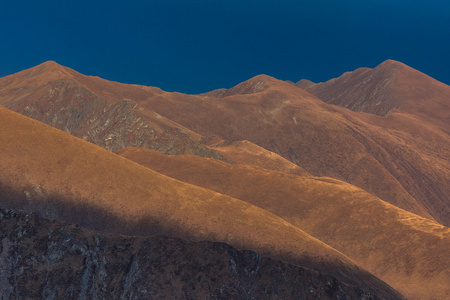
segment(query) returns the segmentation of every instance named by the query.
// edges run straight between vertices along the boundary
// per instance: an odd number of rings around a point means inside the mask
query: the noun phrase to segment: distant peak
[[[262,74],[263,75],[258,75],[251,78],[227,90],[222,93],[221,97],[224,97],[241,94],[240,95],[259,93],[267,89],[270,85],[269,83],[276,79],[270,76]]]
[[[50,60],[51,61],[47,61],[35,67],[40,68],[47,70],[62,69],[66,68],[65,67],[61,65],[54,61]]]
[[[297,87],[307,90],[307,89],[312,87],[316,85],[317,84],[307,79],[302,79],[300,80],[296,83],[295,84]]]
[[[267,80],[271,80],[275,79],[275,78],[265,74],[259,74],[261,75],[257,75],[249,79],[248,81],[255,81],[253,80],[259,81],[263,80],[263,81]]]
[[[33,80],[34,84],[42,84],[46,82],[66,78],[73,78],[74,71],[57,63],[54,61],[47,61],[45,62],[33,67],[14,74],[15,78],[21,78],[20,80],[28,79]]]
[[[400,62],[392,59],[388,59],[386,60],[381,64],[401,64]]]
[[[375,68],[393,68],[402,67],[402,68],[409,67],[403,63],[400,62],[395,60],[389,59],[376,66],[378,67]]]
[[[41,64],[41,65],[52,66],[59,66],[61,65],[56,62],[51,60],[50,60],[48,61],[47,61]]]

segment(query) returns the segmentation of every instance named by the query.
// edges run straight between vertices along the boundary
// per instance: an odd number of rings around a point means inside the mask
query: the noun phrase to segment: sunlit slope
[[[188,153],[211,157],[220,159],[220,155],[198,143],[201,136],[149,109],[143,111],[134,100],[149,97],[163,93],[160,89],[141,86],[123,84],[81,74],[71,69],[50,61],[40,65],[0,79],[0,104],[10,109],[64,131],[112,151],[128,146],[139,146],[171,154]]]
[[[414,147],[409,147],[415,155],[414,161],[408,161],[402,157],[401,152],[391,153],[391,140],[397,141],[395,146],[404,152],[409,146],[403,136],[397,135],[392,139],[389,127],[369,123],[363,114],[325,103],[312,95],[289,83],[278,80],[269,76],[259,75],[228,90],[213,92],[197,96],[169,93],[149,98],[139,104],[145,109],[151,109],[204,136],[214,135],[228,141],[247,140],[284,157],[314,175],[331,177],[346,181],[360,187],[397,206],[430,219],[435,218],[430,213],[443,209],[445,194],[449,192],[449,187],[444,180],[438,179],[448,176],[445,170],[434,170],[435,158],[430,154],[431,161],[420,160],[421,150]],[[419,195],[420,201],[412,195],[410,182],[418,182],[424,179],[431,180],[428,173],[436,171],[442,176],[436,178],[437,185],[423,186],[420,191],[414,190]],[[368,145],[373,139],[371,133],[380,131],[385,138]],[[449,143],[439,135],[439,146],[432,145],[433,149]],[[415,166],[414,172],[404,166],[410,163]],[[437,195],[433,199],[425,197],[427,193]],[[443,216],[440,221],[447,223],[447,217]],[[401,173],[394,173],[396,169],[401,169]],[[407,185],[403,186],[403,181],[408,181]],[[435,203],[437,210],[431,208]],[[431,129],[430,135],[436,136]]]
[[[450,115],[449,103],[450,91],[449,86],[430,77],[423,73],[397,61],[387,60],[374,68],[360,68],[354,71],[344,73],[339,77],[318,84],[302,85],[302,81],[298,85],[328,103],[346,107],[352,110],[365,112],[379,115],[400,112],[418,115],[430,122],[439,122],[447,128]]]
[[[345,107],[354,111],[366,112],[368,114],[350,115],[354,123],[363,124],[364,132],[355,127],[355,135],[373,154],[411,195],[421,203],[435,219],[446,226],[450,226],[450,191],[449,187],[450,177],[450,138],[448,134],[450,130],[450,87],[400,62],[388,60],[373,68],[360,68],[354,71],[345,73],[338,77],[322,83],[305,85],[303,80],[297,84],[325,102]],[[382,154],[375,146],[385,148]],[[363,186],[355,182],[359,186]]]
[[[402,210],[375,197],[352,185],[329,178],[307,177],[254,168],[247,166],[238,166],[190,155],[170,156],[140,148],[127,148],[119,151],[120,154],[154,170],[183,181],[210,189],[248,202],[272,212],[342,252],[353,259],[411,299],[444,299],[450,296],[450,229],[432,221]]]
[[[221,154],[225,158],[234,163],[239,164],[243,164],[266,169],[307,176],[310,174],[300,166],[297,165],[277,154],[248,141],[244,140],[245,141],[238,141],[216,145],[210,148]]]
[[[1,205],[36,211],[41,215],[61,219],[100,230],[136,235],[163,234],[195,240],[205,240],[226,242],[238,248],[251,249],[268,256],[278,258],[333,275],[346,282],[372,290],[384,297],[390,297],[392,290],[372,275],[357,266],[345,256],[268,211],[237,199],[175,180],[155,172],[96,146],[53,128],[0,107],[0,140],[1,148],[0,163]]]
[[[204,143],[212,139],[223,140],[228,145],[236,141],[246,140],[286,159],[316,176],[328,176],[351,183],[399,207],[446,225],[450,224],[450,161],[448,130],[448,104],[440,96],[443,84],[437,85],[428,77],[416,76],[405,67],[396,68],[395,75],[398,79],[389,82],[411,96],[424,87],[436,87],[435,96],[425,102],[410,101],[404,102],[415,110],[395,111],[384,117],[371,114],[354,112],[347,109],[328,104],[309,93],[289,83],[264,75],[257,76],[230,89],[223,89],[199,95],[189,95],[165,92],[157,88],[111,82],[97,77],[87,76],[53,62],[47,62],[38,66],[0,79],[0,104],[113,151],[129,146],[138,146],[172,154],[188,153],[221,159],[219,152],[225,148],[206,147]],[[228,149],[222,153],[242,158],[248,148],[239,144],[237,149]],[[255,157],[247,156],[248,160],[267,168],[273,163],[269,160],[261,162]],[[375,81],[381,82],[391,73],[381,72]],[[387,61],[386,66],[397,64]],[[428,89],[422,96],[431,94]],[[410,78],[414,83],[411,89]],[[283,162],[285,169],[290,167]]]

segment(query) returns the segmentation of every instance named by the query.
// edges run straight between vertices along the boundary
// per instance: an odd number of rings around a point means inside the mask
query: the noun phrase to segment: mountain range
[[[328,298],[342,297],[372,299],[446,299],[450,294],[450,87],[399,62],[389,60],[372,69],[364,67],[322,83],[301,80],[294,84],[261,74],[229,89],[221,89],[198,95],[167,92],[155,87],[124,84],[82,74],[51,61],[0,79],[0,168],[0,207],[7,210],[2,213],[2,242],[0,291],[13,297],[33,297],[38,293],[62,297],[102,297],[107,291],[130,298],[225,298],[229,297]],[[208,278],[209,282],[193,282],[178,274],[163,273],[170,278],[163,282],[149,275],[153,261],[144,258],[146,251],[170,270],[186,266],[190,278],[201,276]],[[109,263],[117,264],[119,259],[113,247],[125,239],[135,247],[120,254],[132,266],[138,255],[143,264],[115,275],[100,275]],[[77,252],[69,251],[63,237],[73,235],[86,239],[83,248],[98,259],[96,264]],[[63,265],[69,266],[80,285],[64,283],[51,276]],[[24,245],[44,245],[48,248],[56,243],[61,247],[56,258],[48,262],[49,251],[31,253]],[[155,281],[156,289],[145,286],[131,292],[129,282],[148,278]],[[43,232],[64,231],[57,242]],[[35,284],[27,287],[27,270],[34,272]],[[145,242],[161,245],[159,250],[142,248]],[[17,229],[17,224],[30,217],[26,230]],[[236,260],[230,253],[248,253],[245,259]],[[250,276],[246,266],[256,262],[258,266]],[[67,226],[77,226],[71,234],[67,233]],[[233,267],[228,271],[218,272],[226,265]],[[93,240],[102,240],[102,246],[95,246]],[[274,273],[285,279],[277,282]],[[199,255],[205,259],[194,264]]]

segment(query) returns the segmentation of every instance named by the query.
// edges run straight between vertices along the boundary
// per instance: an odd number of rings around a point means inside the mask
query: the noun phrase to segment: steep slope
[[[222,143],[211,146],[211,148],[222,155],[226,159],[237,164],[246,165],[289,173],[306,176],[310,175],[306,170],[277,154],[245,140],[243,141],[237,141],[229,143]],[[124,148],[117,151],[120,153]]]
[[[303,79],[296,84],[326,102],[348,108],[354,111],[366,112],[383,116],[391,112],[403,112],[426,117],[427,121],[438,120],[448,124],[450,120],[450,87],[400,62],[392,60],[387,60],[373,69],[367,68],[361,68],[354,71],[345,73],[339,77],[325,82],[312,85],[305,85]]]
[[[142,299],[235,299],[273,297],[287,299],[334,299],[338,298],[359,299],[378,299],[378,297],[358,288],[341,283],[333,277],[261,256],[252,251],[244,250],[239,251],[232,247],[222,243],[200,242],[191,242],[179,239],[160,236],[148,237],[131,237],[95,232],[61,222],[40,218],[33,214],[20,213],[0,208],[0,242],[2,246],[0,256],[0,293],[3,298],[38,299],[42,298],[73,299],[109,299],[113,298]]]
[[[422,113],[417,109],[399,111],[380,117],[376,115],[353,112],[324,102],[290,83],[277,80],[265,75],[258,76],[229,89],[223,89],[200,95],[186,95],[178,93],[167,93],[155,88],[121,84],[81,74],[52,62],[48,62],[37,67],[0,79],[0,102],[12,109],[83,138],[113,151],[128,146],[139,146],[172,154],[190,153],[220,159],[224,159],[214,148],[205,146],[212,139],[224,140],[227,145],[236,145],[237,149],[227,150],[228,155],[241,152],[242,147],[232,142],[245,140],[277,154],[316,176],[328,176],[349,182],[399,207],[428,218],[438,220],[441,224],[450,225],[450,189],[449,134],[446,103],[441,101],[442,84],[436,84],[436,97],[427,100],[426,113]],[[395,77],[414,78],[414,88],[421,90],[428,76],[411,76],[410,67],[396,67]],[[78,96],[81,92],[66,93],[68,86],[66,82],[61,89],[50,88],[59,80],[74,82],[74,90],[88,91],[86,96]],[[411,86],[403,84],[402,90],[408,91]],[[359,73],[366,73],[371,70],[361,69]],[[381,72],[384,77],[391,73]],[[266,166],[274,163],[267,161]]]
[[[150,110],[143,112],[139,105],[129,99],[146,97],[164,92],[156,88],[133,86],[112,82],[96,77],[85,76],[73,70],[49,61],[33,68],[0,79],[0,104],[8,108],[62,130],[112,151],[128,146],[140,146],[170,154],[189,153],[221,159],[219,154],[199,144],[200,136]]]
[[[148,99],[141,104],[144,109],[151,109],[204,136],[215,135],[225,140],[247,140],[280,155],[303,168],[308,172],[317,176],[328,176],[349,182],[399,207],[428,218],[435,218],[444,225],[448,225],[450,221],[450,187],[449,136],[431,124],[422,127],[413,139],[409,139],[411,128],[417,127],[417,117],[403,115],[387,120],[376,116],[372,117],[327,104],[291,84],[277,80],[262,74],[239,85],[229,93],[223,92],[221,97],[208,95],[196,96],[188,96],[177,93]],[[409,153],[405,158],[402,153]]]
[[[400,160],[396,166],[385,165],[389,171],[413,197],[419,200],[436,219],[446,226],[450,226],[450,196],[448,188],[450,166],[449,162],[450,134],[450,87],[432,78],[397,61],[387,60],[373,69],[367,68],[361,68],[326,82],[308,86],[303,88],[326,102],[358,111],[384,116],[384,118],[378,118],[374,116],[361,115],[358,119],[377,127],[369,129],[371,138],[367,139],[357,130],[354,135],[372,152],[374,145],[380,145],[391,155]],[[385,158],[380,158],[380,162],[385,163]],[[297,85],[303,84],[301,80]]]
[[[334,276],[340,281],[357,286],[386,298],[395,297],[395,291],[340,253],[272,213],[237,199],[172,179],[61,131],[13,112],[0,106],[0,142],[1,146],[0,165],[0,203],[2,207],[18,208],[36,212],[41,215],[76,223],[80,225],[104,231],[135,235],[146,235],[163,234],[198,241],[207,240],[225,242],[239,249],[250,249],[269,257],[279,259]]]
[[[353,259],[411,299],[447,299],[450,295],[450,229],[431,221],[392,206],[351,185],[329,178],[319,178],[298,176],[244,166],[232,165],[214,160],[189,155],[171,156],[140,148],[127,148],[119,151],[120,154],[147,167],[177,179],[213,190],[245,201],[270,211],[332,246]]]

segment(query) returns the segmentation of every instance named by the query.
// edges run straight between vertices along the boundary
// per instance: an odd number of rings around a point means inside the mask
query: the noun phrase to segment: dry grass
[[[213,190],[247,202],[270,211],[340,251],[356,261],[405,295],[413,299],[445,299],[450,294],[450,229],[434,222],[397,208],[349,184],[330,178],[319,178],[299,176],[245,166],[232,165],[214,160],[189,155],[171,156],[140,148],[121,149],[120,154],[154,170],[183,181]]]
[[[150,226],[134,232],[141,235],[147,229],[149,234],[165,234],[193,240],[205,240],[225,242],[239,249],[251,249],[265,255],[287,261],[332,275],[356,286],[367,285],[369,289],[385,294],[387,288],[374,277],[359,267],[352,261],[334,249],[311,236],[272,213],[243,201],[170,178],[53,128],[0,107],[0,142],[2,146],[0,160],[0,182],[14,192],[25,208],[37,208],[57,217],[63,216],[69,220],[85,220],[85,225],[106,231],[111,230],[130,234],[134,226]],[[120,229],[120,224],[132,224]],[[14,203],[3,203],[3,205],[14,205]],[[122,221],[118,224],[114,223],[117,219]]]

